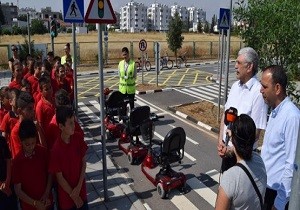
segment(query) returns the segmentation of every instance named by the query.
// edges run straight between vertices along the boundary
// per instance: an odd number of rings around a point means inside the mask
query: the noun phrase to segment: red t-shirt
[[[14,127],[13,128],[11,132],[10,143],[11,143],[10,146],[11,146],[12,158],[14,159],[19,152],[21,151],[22,147],[21,142],[19,136],[20,121],[18,120]]]
[[[72,188],[75,188],[78,183],[80,176],[82,165],[82,160],[84,157],[88,148],[87,145],[81,135],[75,132],[70,138],[70,143],[65,143],[60,137],[56,140],[51,152],[49,167],[50,173],[57,173],[62,172],[62,174],[65,179]],[[75,206],[74,202],[70,197],[63,189],[59,184],[58,186],[58,198],[60,207],[62,210],[69,209]],[[80,192],[80,196],[84,202],[87,201],[87,196],[85,180],[84,179]]]
[[[21,83],[19,83],[14,80],[10,82],[8,86],[10,89],[16,88],[17,89],[21,90],[22,86],[21,87]]]
[[[31,85],[32,95],[37,94],[35,93],[39,92],[39,79],[33,75],[29,76],[27,79],[28,81]]]
[[[34,150],[34,154],[30,157],[26,157],[22,150],[13,160],[12,177],[12,181],[15,185],[21,183],[22,190],[30,197],[36,200],[40,200],[46,189],[48,178],[48,169],[49,155],[46,149],[40,145],[36,145]],[[20,199],[20,203],[23,210],[37,210],[34,206],[28,204]],[[52,195],[50,191],[49,199],[52,200]]]
[[[58,126],[56,119],[56,114],[54,114],[49,125],[48,130],[49,138],[47,142],[48,146],[48,148],[50,151],[56,139],[58,139],[61,134],[61,131]],[[75,120],[75,132],[79,134],[84,138],[84,133],[82,129],[77,120]]]
[[[28,72],[24,75],[23,79],[27,79],[26,80],[31,76],[33,75],[29,72]]]
[[[5,115],[8,111],[9,110],[7,110],[2,107],[0,107],[0,126]]]
[[[1,131],[6,133],[6,138],[10,151],[11,149],[11,133],[13,128],[16,124],[17,123],[19,118],[18,117],[13,111],[9,111],[4,117],[2,122],[0,126],[0,129]]]
[[[48,128],[52,118],[54,116],[55,112],[55,105],[45,99],[43,96],[37,104],[35,114],[36,112],[36,118],[37,120],[40,124],[44,132],[45,137],[48,145],[48,141],[52,141],[50,139]]]

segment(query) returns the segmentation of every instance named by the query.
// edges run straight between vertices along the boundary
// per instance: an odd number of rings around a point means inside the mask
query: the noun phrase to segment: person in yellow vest
[[[129,98],[130,102],[129,102],[131,111],[134,107],[134,100],[136,88],[136,79],[137,73],[134,61],[130,59],[129,55],[129,51],[127,47],[123,47],[122,50],[122,54],[123,60],[120,61],[118,66],[119,78],[120,78],[119,83],[119,90],[124,96]]]

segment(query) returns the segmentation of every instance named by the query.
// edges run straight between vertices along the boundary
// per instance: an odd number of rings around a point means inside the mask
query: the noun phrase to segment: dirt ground
[[[217,121],[218,107],[213,104],[213,103],[206,101],[198,101],[198,102],[187,104],[182,105],[174,108],[177,110],[192,117],[198,121],[200,121],[215,128],[219,128],[219,122]],[[158,87],[154,84],[138,84],[137,86],[137,90],[139,91],[143,91],[161,89],[164,87],[162,86],[158,86]],[[220,112],[222,113],[222,109]]]

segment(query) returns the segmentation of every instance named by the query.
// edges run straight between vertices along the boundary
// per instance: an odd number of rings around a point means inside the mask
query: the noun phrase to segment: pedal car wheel
[[[184,194],[186,193],[186,182],[183,182],[185,183],[181,185],[179,189],[180,192]]]
[[[133,152],[128,152],[127,156],[128,158],[129,163],[132,165],[133,165],[134,161],[134,159],[132,153]]]
[[[164,189],[162,184],[160,183],[158,183],[157,186],[157,191],[159,195],[162,199],[166,198],[166,191]]]

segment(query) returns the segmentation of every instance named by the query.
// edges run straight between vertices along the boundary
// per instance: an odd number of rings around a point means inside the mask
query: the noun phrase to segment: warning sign
[[[230,10],[228,9],[220,8],[220,14],[219,18],[218,27],[220,29],[227,29],[225,30],[229,29],[230,25]]]

